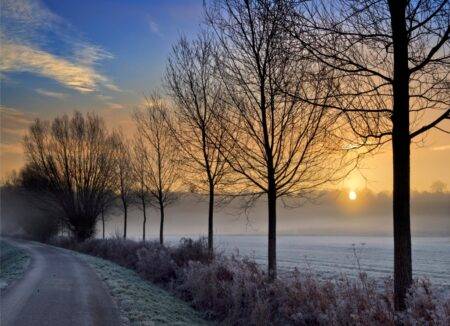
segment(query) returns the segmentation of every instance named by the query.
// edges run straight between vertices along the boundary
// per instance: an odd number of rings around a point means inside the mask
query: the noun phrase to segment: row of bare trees
[[[143,238],[145,242],[146,214],[148,206],[156,207],[161,212],[160,242],[163,243],[164,208],[176,199],[177,173],[173,137],[168,137],[169,129],[160,127],[165,123],[163,107],[154,97],[146,110],[135,115],[139,133],[133,142],[126,139],[120,131],[108,132],[101,118],[91,112],[84,116],[80,112],[76,112],[70,117],[66,115],[55,118],[52,122],[36,120],[25,137],[24,142],[27,158],[27,164],[21,173],[20,182],[25,188],[35,193],[36,201],[40,208],[56,210],[51,216],[57,216],[79,241],[95,236],[97,222],[101,218],[103,238],[105,235],[105,218],[110,209],[118,206],[123,213],[123,238],[127,237],[128,212],[131,205],[137,205],[143,212]]]
[[[178,191],[192,189],[205,194],[209,201],[208,220],[208,246],[213,251],[214,208],[219,199],[241,196],[250,204],[263,195],[267,201],[268,221],[268,276],[276,279],[276,239],[277,207],[279,200],[291,204],[315,196],[315,190],[329,183],[341,180],[356,166],[363,155],[392,140],[394,169],[393,206],[395,257],[395,309],[404,309],[406,293],[412,282],[410,215],[410,145],[412,140],[432,128],[445,131],[437,125],[449,117],[449,5],[447,1],[408,0],[389,0],[369,1],[351,0],[327,1],[215,0],[206,7],[204,30],[192,41],[182,36],[170,54],[164,79],[166,97],[155,94],[148,97],[146,108],[132,114],[138,131],[132,140],[127,142],[119,132],[108,134],[97,117],[93,115],[56,118],[52,125],[37,121],[25,139],[30,168],[45,178],[47,189],[54,194],[66,222],[80,240],[91,236],[98,216],[102,216],[114,196],[119,197],[124,215],[124,238],[126,233],[129,204],[136,200],[143,213],[143,237],[145,241],[146,209],[151,205],[160,211],[160,240],[162,244],[166,207],[176,199]]]
[[[175,109],[184,118],[192,116],[189,120],[203,138],[196,143],[208,149],[208,139],[218,156],[211,161],[224,162],[231,173],[235,192],[243,191],[256,196],[266,194],[268,204],[268,255],[269,277],[276,278],[276,200],[281,197],[309,197],[313,190],[327,182],[339,180],[358,163],[360,157],[392,140],[393,166],[393,192],[395,308],[402,311],[405,307],[405,298],[412,281],[410,214],[410,143],[432,128],[449,133],[439,125],[450,118],[450,45],[450,5],[448,1],[412,0],[379,0],[375,1],[347,0],[331,1],[216,0],[205,7],[206,31],[196,40],[190,43],[183,39],[175,46],[169,62],[167,76],[170,93],[175,100]],[[201,164],[209,177],[207,158]],[[209,116],[213,122],[208,131]]]

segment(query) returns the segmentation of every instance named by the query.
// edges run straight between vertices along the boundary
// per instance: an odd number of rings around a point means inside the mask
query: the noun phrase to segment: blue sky
[[[75,110],[97,112],[103,116],[110,128],[119,126],[128,131],[134,130],[129,113],[143,102],[143,94],[160,85],[165,63],[172,46],[182,34],[193,37],[199,29],[202,19],[203,0],[53,0],[1,0],[1,59],[0,63],[1,89],[1,107],[0,178],[14,170],[18,170],[24,161],[21,140],[31,122],[38,117],[46,119]],[[427,138],[427,147],[413,147],[413,165],[412,188],[427,189],[434,180],[442,180],[450,185],[450,175],[448,171],[448,159],[450,151],[450,136],[430,132]],[[382,154],[366,160],[365,179],[359,173],[347,179],[344,184],[352,189],[367,187],[377,190],[389,189],[392,181],[390,147],[385,147]],[[433,169],[428,168],[430,160],[434,162]]]
[[[159,84],[164,68],[165,61],[172,45],[181,34],[194,35],[201,21],[202,0],[182,1],[120,1],[116,0],[72,1],[48,0],[44,1],[26,0],[5,0],[2,12],[2,42],[4,46],[2,53],[2,105],[6,107],[19,108],[24,111],[51,115],[62,110],[85,109],[91,110],[107,106],[116,107],[133,105],[139,102],[140,94]]]
[[[1,109],[1,176],[5,175],[13,169],[18,169],[23,162],[23,155],[20,142],[30,123],[37,117],[46,119],[75,110],[86,111],[95,111],[103,116],[111,126],[130,126],[130,112],[142,102],[144,93],[160,85],[167,56],[181,34],[192,36],[201,28],[203,0],[152,1],[146,0],[125,1],[121,0],[100,0],[90,1],[68,0],[2,0],[1,21]]]

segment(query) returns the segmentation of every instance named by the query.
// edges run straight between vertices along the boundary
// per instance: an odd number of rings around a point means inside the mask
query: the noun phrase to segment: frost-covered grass
[[[208,324],[201,316],[199,312],[196,311],[186,303],[175,297],[168,292],[144,280],[133,271],[103,259],[77,253],[86,262],[93,267],[102,280],[106,283],[111,293],[118,303],[122,315],[128,319],[131,325],[204,325]]]
[[[265,269],[252,259],[234,255],[226,255],[219,253],[211,255],[204,240],[195,241],[183,238],[178,245],[162,246],[155,242],[138,242],[116,238],[103,240],[94,239],[79,243],[67,238],[55,239],[55,244],[84,253],[113,261],[122,266],[137,272],[139,276],[169,291],[201,312],[210,319],[225,325],[354,325],[362,326],[371,325],[450,325],[450,298],[439,295],[427,279],[416,280],[408,296],[406,312],[401,313],[395,312],[393,304],[393,278],[388,278],[381,284],[361,270],[355,279],[343,274],[331,279],[324,279],[315,274],[313,270],[293,270],[289,275],[281,276],[273,282],[269,280]]]
[[[28,265],[30,259],[28,254],[24,251],[0,239],[0,290],[4,290],[13,281],[22,277]]]

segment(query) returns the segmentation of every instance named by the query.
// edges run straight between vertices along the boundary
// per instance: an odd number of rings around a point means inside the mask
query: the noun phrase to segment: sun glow
[[[349,199],[353,201],[357,199],[357,194],[356,192],[352,190],[351,192],[350,190],[348,197],[349,195]]]

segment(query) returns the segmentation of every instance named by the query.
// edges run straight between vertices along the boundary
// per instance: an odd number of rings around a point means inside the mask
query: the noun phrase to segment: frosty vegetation
[[[193,309],[187,304],[181,300],[175,298],[168,292],[153,284],[142,279],[136,272],[118,265],[109,261],[86,255],[78,254],[80,258],[87,262],[96,272],[107,285],[112,294],[118,303],[121,314],[125,324],[136,325],[150,325],[154,323],[158,325],[204,325],[208,324],[205,320],[201,318],[201,314]]]
[[[0,289],[2,291],[10,285],[13,281],[18,279],[23,276],[24,272],[29,264],[29,256],[27,253],[20,249],[10,245],[4,241],[0,241]]]
[[[397,322],[406,325],[448,325],[450,321],[450,298],[440,298],[434,293],[430,284],[426,279],[416,280],[407,298],[407,309],[403,312],[395,312],[393,300],[393,281],[389,277],[381,286],[362,271],[357,279],[351,279],[345,276],[335,280],[320,280],[313,272],[295,270],[289,275],[270,282],[267,272],[252,260],[234,255],[228,256],[218,253],[213,254],[209,251],[205,240],[181,239],[179,246],[162,246],[156,242],[138,242],[117,238],[103,240],[93,239],[80,243],[63,237],[53,241],[57,245],[84,253],[110,260],[124,267],[134,270],[142,277],[170,291],[204,314],[208,319],[229,325],[393,325]]]

